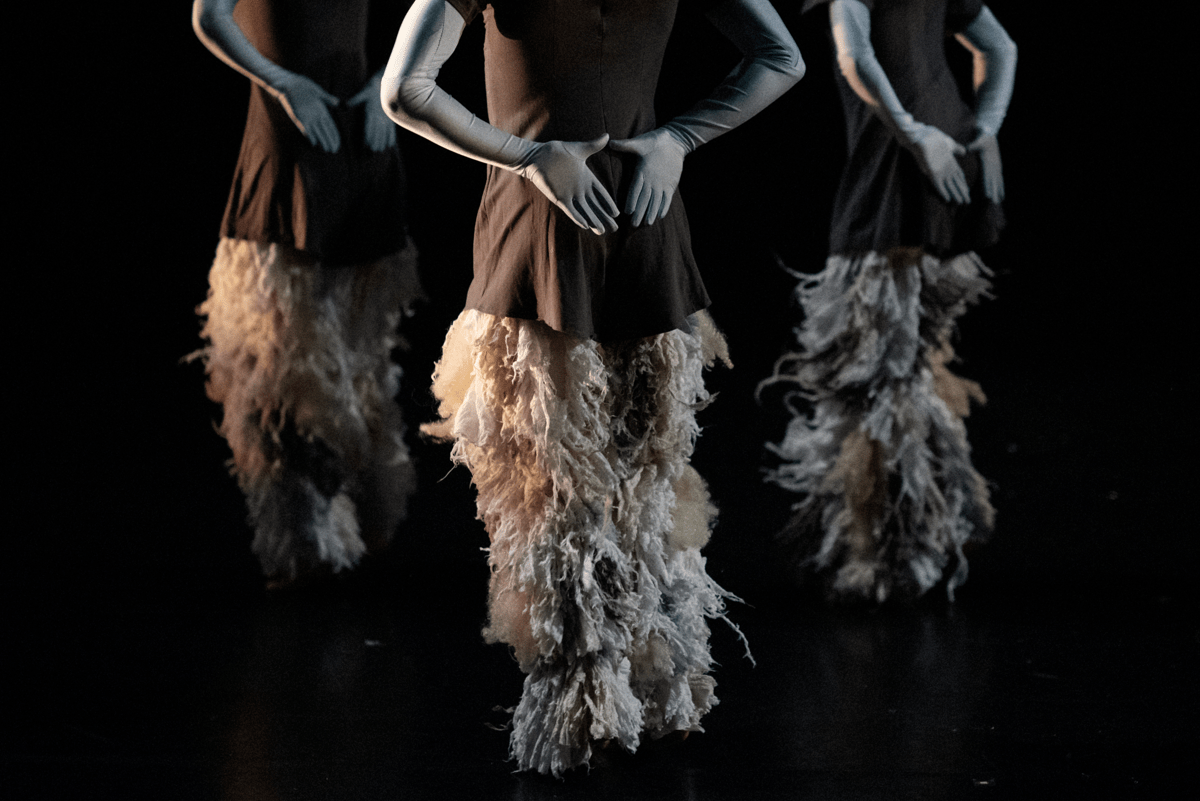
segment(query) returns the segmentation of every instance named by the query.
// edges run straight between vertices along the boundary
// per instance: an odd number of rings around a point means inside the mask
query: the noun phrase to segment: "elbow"
[[[806,70],[806,66],[798,47],[793,43],[787,49],[786,68],[783,70],[784,74],[791,78],[793,84],[797,83],[804,77]]]
[[[1015,66],[1017,58],[1017,45],[1002,29],[995,41],[990,43],[984,52],[984,56],[988,64],[999,64]]]
[[[784,43],[780,42],[754,52],[751,57],[751,61],[756,62],[770,70],[787,78],[793,85],[804,76],[806,67],[797,46],[792,42]]]
[[[854,85],[861,82],[860,77],[859,61],[852,55],[839,53],[836,60],[840,74],[852,85]]]
[[[202,0],[195,0],[193,5],[192,22],[193,31],[202,40],[211,40],[216,38],[216,31],[218,24],[217,15],[211,3],[206,3]]]
[[[425,111],[432,93],[427,81],[409,77],[402,77],[389,83],[385,81],[381,93],[381,102],[388,117],[398,124],[406,128],[411,128],[425,118]]]

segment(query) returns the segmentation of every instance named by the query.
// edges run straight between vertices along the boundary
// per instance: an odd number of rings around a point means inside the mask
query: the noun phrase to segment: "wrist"
[[[672,121],[665,124],[657,130],[665,134],[668,139],[680,148],[684,156],[688,155],[696,149],[703,142],[690,133],[687,128]]]

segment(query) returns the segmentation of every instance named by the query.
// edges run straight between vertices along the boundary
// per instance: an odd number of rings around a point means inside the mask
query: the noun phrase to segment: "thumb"
[[[612,140],[608,143],[608,147],[613,150],[621,152],[640,153],[642,149],[637,139],[620,139],[618,140]]]
[[[573,143],[573,148],[577,156],[584,159],[604,149],[607,145],[609,141],[609,135],[606,133],[590,141],[578,142]]]
[[[341,99],[326,90],[314,82],[314,86],[319,94],[319,98],[328,105],[335,106],[341,105]]]

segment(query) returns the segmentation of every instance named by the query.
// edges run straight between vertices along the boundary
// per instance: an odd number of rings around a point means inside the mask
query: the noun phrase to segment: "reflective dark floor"
[[[268,595],[249,555],[239,496],[221,467],[221,442],[204,426],[146,448],[195,452],[196,461],[155,470],[148,454],[139,473],[92,474],[94,497],[109,496],[115,525],[92,529],[52,572],[13,576],[16,598],[9,610],[17,674],[7,682],[13,708],[4,714],[4,785],[21,798],[107,799],[702,798],[890,799],[1184,797],[1196,751],[1200,620],[1186,566],[1162,563],[1146,546],[1182,555],[1162,493],[1170,489],[1151,462],[1137,463],[1139,431],[1092,447],[1075,409],[1099,409],[1027,384],[995,390],[974,431],[981,468],[997,481],[1002,520],[994,542],[974,556],[972,577],[953,606],[936,597],[902,608],[828,610],[792,588],[777,566],[767,533],[786,517],[786,499],[759,485],[756,449],[718,436],[754,405],[727,392],[725,413],[713,412],[697,459],[725,508],[708,556],[713,575],[747,600],[731,612],[752,643],[754,666],[731,630],[717,622],[713,637],[721,702],[706,721],[706,733],[646,745],[635,755],[607,751],[593,768],[558,781],[510,772],[504,709],[520,697],[521,675],[505,651],[480,641],[486,572],[466,474],[446,471],[444,449],[417,442],[424,486],[392,551],[331,586]],[[1042,441],[1010,421],[1026,419],[1040,408],[1061,441]],[[48,509],[52,532],[81,519],[71,503]],[[107,491],[136,484],[149,490],[143,497]]]

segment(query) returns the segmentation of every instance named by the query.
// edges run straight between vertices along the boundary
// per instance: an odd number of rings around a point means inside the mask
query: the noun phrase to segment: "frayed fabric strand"
[[[781,538],[794,547],[801,574],[822,576],[833,598],[881,602],[895,595],[916,596],[943,582],[950,599],[968,575],[963,545],[987,538],[995,519],[986,481],[972,467],[964,422],[972,403],[986,400],[978,384],[954,375],[946,365],[955,358],[950,342],[956,319],[981,298],[989,296],[989,270],[973,252],[941,261],[912,248],[851,258],[832,255],[821,273],[802,281],[796,292],[805,320],[796,333],[800,351],[784,355],[758,391],[777,384],[790,388],[785,401],[794,414],[781,443],[767,445],[781,460],[766,480],[802,495]]]
[[[511,754],[519,768],[557,775],[587,762],[598,743],[613,741],[633,752],[644,735],[654,738],[675,731],[699,731],[701,717],[715,704],[707,619],[722,616],[729,595],[708,576],[700,549],[707,541],[715,512],[703,480],[688,463],[699,430],[694,413],[710,401],[700,376],[704,365],[728,359],[723,340],[706,315],[696,317],[692,333],[678,331],[613,345],[575,339],[534,321],[495,317],[468,309],[451,327],[433,383],[443,419],[422,428],[427,434],[453,441],[452,459],[470,469],[478,494],[478,515],[489,531],[491,579],[486,640],[510,645],[527,677],[513,720]]]
[[[331,268],[315,261],[306,254],[281,245],[222,238],[210,275],[209,297],[199,308],[207,346],[191,356],[204,360],[209,397],[224,407],[219,430],[232,448],[232,470],[246,496],[255,535],[253,546],[267,576],[284,584],[316,570],[336,571],[353,566],[365,551],[385,546],[404,514],[415,480],[399,409],[394,400],[402,373],[391,357],[400,317],[420,295],[414,246],[366,265]]]

